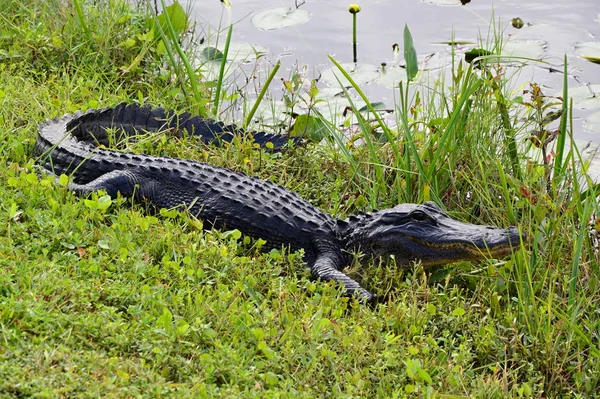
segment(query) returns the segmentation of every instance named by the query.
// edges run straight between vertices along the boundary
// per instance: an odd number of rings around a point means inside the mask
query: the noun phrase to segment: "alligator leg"
[[[117,193],[121,193],[124,197],[132,197],[134,194],[139,195],[140,194],[136,191],[136,187],[148,189],[148,183],[153,184],[153,182],[148,182],[131,172],[123,170],[114,170],[103,175],[85,184],[70,183],[68,187],[79,195],[84,196],[103,189],[107,194],[113,198],[117,198]]]
[[[337,263],[335,257],[328,254],[323,255],[319,255],[313,263],[309,265],[312,275],[316,278],[326,281],[335,281],[344,285],[345,290],[345,294],[350,297],[356,296],[361,302],[371,302],[374,300],[375,296],[362,287],[361,287],[359,283],[346,275],[335,267],[336,263]]]

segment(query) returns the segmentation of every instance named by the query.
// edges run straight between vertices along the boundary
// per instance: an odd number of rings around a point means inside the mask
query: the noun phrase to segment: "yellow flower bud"
[[[356,14],[362,10],[358,4],[351,4],[349,7],[349,12],[352,14]]]

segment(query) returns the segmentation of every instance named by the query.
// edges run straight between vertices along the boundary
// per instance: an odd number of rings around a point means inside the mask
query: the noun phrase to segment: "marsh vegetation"
[[[154,213],[123,198],[112,200],[101,193],[79,199],[51,177],[38,175],[31,154],[38,122],[81,109],[134,101],[215,117],[244,96],[229,91],[221,70],[214,81],[204,79],[202,67],[194,66],[187,36],[187,19],[177,12],[169,24],[145,4],[111,0],[96,2],[31,1],[5,0],[0,22],[0,181],[0,309],[0,395],[6,397],[405,397],[588,397],[597,391],[600,377],[599,325],[599,286],[597,189],[571,140],[571,112],[567,87],[561,96],[548,97],[536,84],[516,89],[494,53],[499,40],[481,44],[490,52],[471,64],[457,57],[449,80],[399,85],[397,105],[386,116],[354,87],[364,105],[352,104],[341,123],[322,118],[316,106],[320,88],[296,75],[283,77],[290,128],[300,119],[296,132],[318,132],[317,141],[284,153],[261,152],[242,142],[223,147],[204,147],[191,138],[156,136],[130,144],[131,151],[193,159],[227,167],[284,185],[335,217],[407,202],[437,201],[456,218],[473,223],[518,226],[532,238],[508,258],[477,263],[464,262],[426,273],[417,264],[412,272],[401,272],[392,264],[353,268],[347,273],[389,300],[372,310],[342,295],[339,287],[311,280],[299,254],[278,250],[264,253],[236,231],[204,230],[200,222],[170,209]],[[239,123],[261,128],[243,112]],[[341,68],[338,76],[354,83]]]

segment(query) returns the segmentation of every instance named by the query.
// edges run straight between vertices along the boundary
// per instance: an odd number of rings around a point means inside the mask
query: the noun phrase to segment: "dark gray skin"
[[[362,301],[372,301],[374,296],[341,271],[351,263],[353,254],[360,252],[369,258],[394,258],[397,266],[408,267],[419,261],[425,266],[445,264],[461,260],[476,260],[488,257],[505,257],[521,240],[517,227],[502,228],[464,223],[450,218],[433,201],[422,204],[401,204],[393,208],[349,217],[345,220],[335,220],[284,187],[230,170],[188,160],[118,152],[97,147],[96,143],[108,145],[107,128],[118,127],[124,135],[140,134],[144,131],[169,130],[179,134],[186,132],[199,136],[204,142],[230,141],[235,134],[245,133],[234,127],[186,115],[167,114],[163,109],[121,104],[115,108],[69,115],[42,123],[34,149],[39,165],[46,171],[55,175],[66,174],[72,176],[73,181],[68,187],[80,195],[87,195],[98,190],[105,190],[113,199],[119,193],[124,196],[147,201],[159,208],[183,208],[215,228],[237,229],[247,235],[266,240],[270,248],[288,247],[293,251],[303,249],[305,261],[313,276],[324,281],[335,281],[343,285],[346,295],[358,297]],[[276,150],[284,148],[289,138],[262,133],[253,133],[255,143],[264,147],[268,141],[273,144],[270,148]]]

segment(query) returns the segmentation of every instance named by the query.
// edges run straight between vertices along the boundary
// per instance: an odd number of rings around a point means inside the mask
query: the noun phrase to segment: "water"
[[[563,74],[548,72],[548,66],[562,71],[563,56],[568,55],[569,87],[600,83],[600,66],[578,57],[574,45],[579,42],[597,42],[600,31],[600,2],[596,0],[561,1],[557,0],[474,0],[463,6],[441,6],[418,0],[370,0],[360,2],[362,9],[358,16],[358,62],[379,65],[383,62],[393,63],[392,44],[399,43],[402,52],[402,35],[405,22],[409,26],[419,55],[434,53],[449,54],[449,46],[437,43],[455,38],[475,42],[481,37],[485,40],[491,27],[491,21],[499,22],[504,41],[523,40],[543,40],[548,45],[541,58],[550,64],[528,67],[519,75],[516,87],[529,81],[540,83],[545,94],[557,94],[562,90]],[[193,17],[201,24],[226,26],[230,20],[235,22],[233,40],[258,44],[269,49],[268,62],[282,61],[282,69],[277,76],[289,77],[291,71],[298,67],[306,67],[308,77],[316,77],[332,65],[327,56],[331,55],[341,62],[352,62],[352,18],[348,11],[349,1],[333,0],[307,0],[300,8],[311,12],[311,19],[304,24],[279,30],[260,31],[251,24],[251,16],[261,9],[276,7],[294,7],[294,0],[232,0],[232,6],[227,12],[218,0],[192,0],[183,7],[191,7]],[[591,114],[600,110],[575,110],[574,135],[580,142],[600,142],[600,132],[585,131],[583,121]],[[372,84],[363,86],[371,101],[383,101],[389,108],[393,107],[394,91]],[[511,27],[510,19],[520,17],[526,24],[521,30]],[[459,46],[459,51],[473,46]]]

